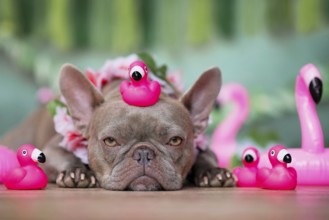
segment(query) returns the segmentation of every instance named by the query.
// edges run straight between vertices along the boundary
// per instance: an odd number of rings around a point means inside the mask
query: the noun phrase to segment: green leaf
[[[156,64],[154,60],[151,55],[145,52],[140,52],[142,53],[138,53],[137,56],[142,60],[143,60],[150,70],[155,74],[156,74],[157,68]]]
[[[167,80],[167,65],[164,64],[159,67],[158,68],[154,59],[153,59],[151,55],[145,52],[142,52],[137,54],[140,59],[143,60],[148,67],[154,74],[154,75],[163,80],[176,92],[177,92],[177,90],[169,80]]]
[[[254,142],[255,141],[257,144],[257,145],[263,148],[269,143],[272,142],[278,142],[280,141],[280,137],[279,137],[278,133],[273,130],[267,131],[263,131],[258,128],[255,127],[251,129],[250,136]]]
[[[231,159],[230,163],[230,167],[233,168],[243,166],[243,164],[240,157],[238,156],[240,155],[235,154]]]
[[[163,65],[161,66],[157,69],[157,73],[155,74],[158,76],[162,79],[166,79],[167,67],[167,65]]]
[[[54,99],[54,100],[48,103],[47,106],[47,108],[48,112],[52,115],[50,116],[54,116],[56,113],[56,107],[58,106],[63,107],[67,107],[64,103],[57,99]]]

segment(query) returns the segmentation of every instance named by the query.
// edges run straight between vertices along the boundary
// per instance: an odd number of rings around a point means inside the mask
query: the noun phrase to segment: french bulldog
[[[48,176],[50,182],[55,182],[59,187],[82,188],[99,186],[109,190],[127,190],[142,191],[165,190],[178,190],[182,188],[187,179],[197,186],[206,187],[229,187],[235,185],[235,179],[229,171],[218,167],[216,157],[209,149],[205,150],[197,149],[194,143],[195,138],[207,128],[209,116],[221,87],[221,74],[219,68],[212,68],[204,72],[190,89],[178,99],[162,93],[158,101],[155,105],[147,107],[138,107],[129,105],[124,102],[119,91],[120,80],[114,81],[108,85],[100,93],[92,84],[76,67],[66,63],[61,69],[59,83],[61,93],[66,100],[69,111],[76,127],[88,141],[88,153],[89,165],[85,164],[71,152],[59,146],[63,137],[54,131],[52,119],[44,107],[40,108],[29,117],[18,127],[4,136],[0,143],[7,146],[16,147],[24,143],[30,143],[42,148],[47,157],[47,162],[42,166]]]

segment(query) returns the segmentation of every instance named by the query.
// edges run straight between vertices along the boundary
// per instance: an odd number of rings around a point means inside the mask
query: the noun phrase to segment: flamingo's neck
[[[37,165],[37,163],[32,161],[26,162],[19,161],[19,162],[22,168],[23,167],[30,166],[30,165],[35,166]]]
[[[135,87],[137,87],[141,85],[141,83],[139,82],[134,81],[136,80],[131,80],[131,84]]]
[[[281,169],[286,169],[287,168],[287,164],[285,163],[274,163],[276,164],[272,164],[273,169],[274,168]]]
[[[139,81],[132,80],[131,82],[134,87],[139,87],[146,86],[150,83],[146,80],[142,79]]]
[[[231,101],[233,105],[233,109],[217,127],[214,132],[213,135],[213,139],[212,144],[217,145],[225,143],[228,143],[235,144],[235,140],[238,133],[243,124],[246,120],[248,116],[249,112],[249,102],[247,94],[243,93],[238,93],[233,96],[233,98]]]
[[[324,149],[324,141],[322,129],[316,110],[314,102],[307,87],[306,87],[304,82],[301,76],[297,77],[295,94],[297,109],[298,113],[300,122],[301,130],[302,141],[301,145],[302,149],[303,149],[309,152],[322,152]]]

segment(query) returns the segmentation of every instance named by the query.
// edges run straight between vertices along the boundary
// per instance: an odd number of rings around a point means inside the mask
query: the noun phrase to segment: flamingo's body
[[[257,149],[253,147],[249,147],[244,150],[244,151],[242,155],[242,161],[244,165],[244,167],[237,167],[233,169],[233,173],[237,178],[237,186],[240,187],[257,187],[258,185],[256,180],[256,176],[258,171],[257,167],[259,162],[259,153]]]
[[[287,163],[291,163],[292,159],[286,148],[280,145],[278,145],[271,148],[268,153],[268,158],[272,166],[272,168],[263,167],[258,170],[256,178],[258,186],[265,189],[282,190],[292,190],[296,188],[297,184],[297,173],[295,169],[291,167],[287,167]]]
[[[22,145],[17,152],[17,158],[21,166],[13,169],[7,173],[3,180],[4,185],[9,189],[16,190],[25,190],[42,189],[46,187],[48,182],[47,176],[42,169],[38,167],[37,162],[45,162],[45,155],[38,149],[31,145]]]
[[[322,78],[317,68],[311,64],[307,64],[301,69],[300,73],[297,77],[295,95],[298,113],[301,127],[302,138],[301,149],[295,148],[289,150],[293,158],[292,164],[290,165],[296,169],[298,176],[298,185],[329,185],[329,149],[324,149],[324,139],[320,121],[317,115],[315,104],[320,101],[322,92]],[[262,155],[259,167],[270,166],[269,162],[265,155]]]
[[[142,107],[154,105],[158,100],[161,92],[161,88],[160,84],[156,81],[148,81],[148,69],[144,62],[140,61],[135,61],[130,65],[129,70],[129,75],[131,82],[127,81],[123,81],[120,85],[120,90],[123,99],[127,104]]]
[[[212,136],[212,139],[210,147],[216,155],[218,160],[218,166],[228,168],[230,165],[231,160],[236,151],[236,137],[240,129],[247,118],[249,113],[249,98],[247,90],[240,84],[233,83],[231,84],[227,84],[223,86],[219,95],[216,101],[222,105],[233,104],[233,110],[225,118],[216,128]]]

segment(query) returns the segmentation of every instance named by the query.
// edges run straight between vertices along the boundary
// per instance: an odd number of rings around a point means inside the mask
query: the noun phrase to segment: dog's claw
[[[75,179],[75,174],[76,173],[72,172],[71,171],[70,176],[72,179]]]
[[[231,187],[235,186],[235,180],[233,179],[229,179],[226,181],[225,182],[223,186],[226,187]]]
[[[56,179],[56,184],[61,187],[65,187],[63,180],[64,174],[62,171],[61,174],[60,172]]]
[[[220,168],[212,168],[208,169],[199,171],[199,174],[195,181],[196,185],[197,185],[201,187],[230,187],[235,186],[236,181],[236,177],[229,172],[228,170]]]
[[[89,188],[91,188],[96,187],[96,182],[97,184],[96,179],[93,175],[90,177],[91,182],[90,180]]]
[[[96,179],[93,174],[92,171],[84,169],[78,168],[73,168],[73,169],[65,171],[60,172],[57,177],[56,182],[56,183],[59,187],[70,188],[87,188],[96,187],[97,182]]]
[[[216,176],[219,181],[223,181],[223,178],[221,174],[217,174],[217,176]]]
[[[206,177],[205,175],[200,183],[200,186],[203,187],[207,187],[209,182],[207,175]]]
[[[238,180],[237,176],[233,174],[233,178],[236,183]]]

